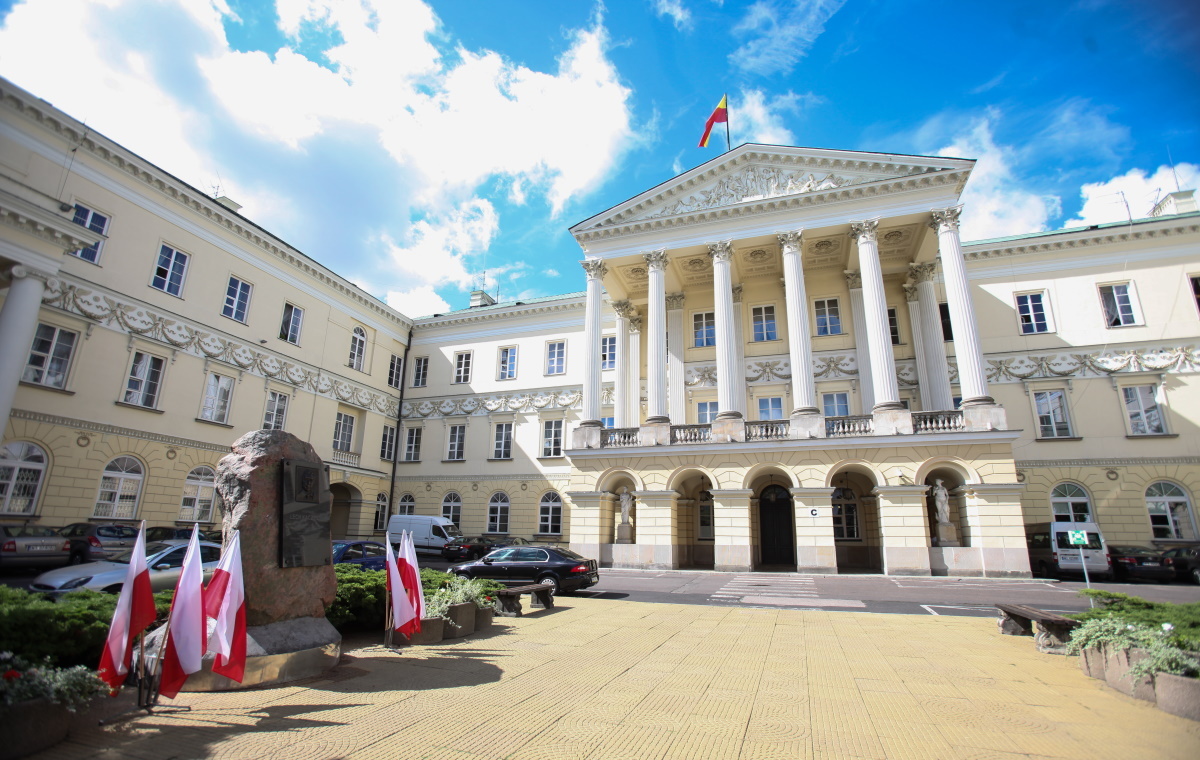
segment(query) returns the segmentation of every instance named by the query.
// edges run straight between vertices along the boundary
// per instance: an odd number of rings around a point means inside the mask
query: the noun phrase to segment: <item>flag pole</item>
[[[729,122],[730,120],[730,108],[727,99],[727,93],[722,97],[726,104],[726,118],[725,122],[726,126],[727,148],[727,152],[731,151],[730,128]]]
[[[384,645],[389,648],[393,648],[393,622],[391,612],[391,602],[390,597],[392,592],[388,584],[385,583],[385,604],[384,608],[385,622],[385,638]],[[385,542],[390,550],[391,545],[390,538],[390,533],[385,531]],[[389,572],[387,567],[385,567],[385,575]]]

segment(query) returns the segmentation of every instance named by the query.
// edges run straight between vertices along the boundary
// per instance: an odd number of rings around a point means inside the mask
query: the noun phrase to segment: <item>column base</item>
[[[743,415],[740,411],[734,410],[720,411],[716,416],[716,420],[724,420],[743,419]]]
[[[962,400],[961,405],[963,407],[974,406],[995,405],[995,399],[989,396],[981,396],[979,397],[974,397]]]
[[[590,419],[588,420],[584,420],[578,423],[578,427],[602,427],[602,422],[597,419]]]
[[[669,423],[671,419],[667,416],[658,415],[654,416],[650,416],[645,419],[645,424],[652,424]]]

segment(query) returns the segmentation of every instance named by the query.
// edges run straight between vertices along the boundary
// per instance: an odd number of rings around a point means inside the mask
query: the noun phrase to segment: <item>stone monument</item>
[[[934,538],[937,546],[948,547],[955,547],[959,546],[956,528],[949,520],[949,495],[941,479],[936,479],[930,493],[934,505],[936,521]]]
[[[630,513],[633,507],[634,501],[634,497],[629,491],[627,487],[621,487],[619,495],[619,500],[621,512],[621,522],[617,527],[617,534],[616,543],[621,544],[629,544],[633,543],[633,526],[630,522]]]

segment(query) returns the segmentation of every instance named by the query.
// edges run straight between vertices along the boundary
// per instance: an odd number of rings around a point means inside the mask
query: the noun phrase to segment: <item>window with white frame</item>
[[[602,336],[600,348],[601,364],[601,370],[611,370],[615,369],[617,364],[616,349],[616,336]]]
[[[849,487],[839,487],[834,489],[831,501],[832,505],[834,538],[844,540],[857,540],[861,538],[859,528],[859,507],[856,493]]]
[[[1196,540],[1198,534],[1195,519],[1188,496],[1179,485],[1165,481],[1160,481],[1151,484],[1144,493],[1154,539]]]
[[[234,276],[230,276],[225,300],[222,310],[222,315],[245,324],[253,285]]]
[[[456,492],[452,491],[445,495],[442,501],[442,516],[450,521],[460,528],[462,501],[460,495]]]
[[[543,442],[542,457],[557,457],[562,456],[563,428],[563,420],[545,420],[543,423]]]
[[[465,457],[465,439],[467,426],[464,424],[455,424],[449,426],[448,430],[446,459],[449,461],[462,461]]]
[[[31,515],[35,512],[37,500],[47,463],[46,453],[39,446],[26,442],[19,441],[6,444],[0,448],[0,515]]]
[[[120,456],[109,462],[103,472],[97,499],[92,517],[118,519],[133,519],[136,515],[143,475],[142,465],[137,459],[127,456]]]
[[[287,394],[271,390],[268,394],[263,424],[263,429],[272,430],[283,430],[285,425],[289,398]]]
[[[546,375],[552,375],[564,374],[566,372],[565,355],[565,341],[552,341],[547,343],[546,348]]]
[[[415,497],[410,493],[405,493],[400,498],[398,503],[397,514],[406,515],[410,515],[415,514]]]
[[[388,495],[385,493],[377,493],[373,530],[378,531],[386,530],[389,514]]]
[[[1106,326],[1110,328],[1141,324],[1134,292],[1130,283],[1126,282],[1098,286],[1105,319]]]
[[[285,303],[281,324],[279,338],[293,344],[299,345],[304,309],[289,303]]]
[[[420,456],[423,428],[415,427],[406,429],[406,437],[404,461],[411,462],[415,462],[420,461]]]
[[[472,353],[468,351],[455,353],[455,366],[454,383],[459,384],[471,383],[471,373]]]
[[[490,497],[488,507],[488,514],[487,533],[508,534],[510,501],[507,495],[502,492],[497,492]]]
[[[348,365],[351,368],[359,371],[363,371],[366,343],[366,332],[362,327],[356,326],[352,331],[349,354]]]
[[[184,522],[197,522],[208,523],[213,521],[213,507],[216,499],[215,482],[215,472],[213,468],[206,466],[201,466],[193,469],[188,475],[185,481],[178,520]]]
[[[842,333],[842,326],[838,299],[834,298],[818,299],[814,301],[816,332],[817,336],[837,335]]]
[[[512,441],[513,423],[509,422],[504,422],[495,424],[495,433],[494,442],[493,459],[511,459],[512,453]]]
[[[518,350],[516,346],[499,348],[498,370],[498,380],[504,380],[516,379],[517,375],[517,366]]]
[[[222,424],[228,421],[233,383],[233,378],[215,373],[209,373],[206,381],[204,397],[200,414],[201,419]]]
[[[1060,389],[1053,390],[1037,391],[1033,393],[1039,429],[1038,437],[1044,439],[1073,437],[1067,407],[1065,391]]]
[[[757,306],[752,308],[753,341],[757,342],[772,341],[777,339],[777,332],[774,306]]]
[[[897,307],[887,308],[887,312],[891,345],[901,345],[901,339]]]
[[[164,359],[139,351],[135,351],[123,398],[123,402],[147,408],[155,408],[158,398],[164,365]]]
[[[718,401],[703,401],[697,403],[697,420],[698,424],[709,424],[715,421],[718,411]]]
[[[601,417],[601,424],[602,428],[606,429],[610,429],[615,428],[615,417],[610,416],[606,417]]]
[[[1066,482],[1055,486],[1051,493],[1051,503],[1054,522],[1091,522],[1090,496],[1083,487],[1074,483]]]
[[[953,341],[953,333],[952,320],[949,305],[945,301],[938,304],[942,335],[944,343]]]
[[[694,347],[707,347],[716,345],[715,332],[715,312],[698,312],[693,315]]]
[[[385,461],[391,461],[395,458],[397,432],[396,427],[385,424],[382,427],[380,458]]]
[[[388,377],[387,381],[389,386],[396,389],[400,389],[403,379],[403,361],[401,357],[392,353],[389,364]]]
[[[88,229],[103,235],[107,233],[109,218],[79,204],[75,204],[73,222]],[[92,263],[97,263],[103,241],[98,242],[70,253]]]
[[[849,400],[847,392],[833,392],[821,394],[825,417],[840,417],[849,416],[850,412],[849,407]]]
[[[335,428],[332,448],[338,451],[349,452],[353,451],[355,418],[352,414],[337,411],[335,419]]]
[[[1033,334],[1053,332],[1053,326],[1048,307],[1048,299],[1045,291],[1028,292],[1015,295],[1021,334]]]
[[[762,397],[758,399],[758,410],[759,420],[779,420],[783,419],[783,401],[782,397]]]
[[[425,387],[427,383],[428,369],[428,365],[429,361],[428,357],[415,357],[412,364],[413,370],[412,387]]]
[[[155,288],[175,296],[181,296],[182,289],[189,260],[188,255],[165,244],[161,246],[151,285]]]
[[[60,389],[65,388],[70,361],[79,335],[72,331],[40,323],[37,328],[26,364],[21,378],[23,382],[33,383]]]
[[[560,535],[562,531],[562,498],[557,492],[551,491],[543,495],[539,503],[539,534],[546,535]]]
[[[1147,385],[1120,386],[1131,435],[1161,435],[1167,432],[1161,408],[1158,399],[1159,387],[1156,383]]]

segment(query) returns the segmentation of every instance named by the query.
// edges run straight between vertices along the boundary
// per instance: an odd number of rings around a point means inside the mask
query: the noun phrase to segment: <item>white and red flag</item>
[[[385,540],[386,548],[386,581],[390,602],[388,613],[387,627],[397,630],[403,630],[404,626],[408,625],[416,613],[409,599],[396,558],[391,545],[390,541]]]
[[[408,595],[409,601],[414,610],[415,615],[413,619],[400,629],[403,634],[410,635],[421,631],[421,620],[425,615],[425,602],[412,532],[403,530],[400,546],[399,566],[402,580]]]
[[[227,677],[239,683],[243,680],[246,661],[246,641],[245,600],[240,548],[240,531],[234,530],[229,542],[225,547],[220,562],[204,592],[204,606],[205,616],[215,619],[215,626],[209,640],[209,650],[216,653],[213,665],[213,672]]]
[[[143,522],[131,554],[128,568],[113,616],[99,667],[99,676],[109,684],[114,693],[124,682],[130,666],[134,639],[155,620],[156,612],[145,553],[145,523]]]
[[[203,599],[203,569],[200,553],[198,527],[194,527],[173,598],[166,641],[162,649],[162,664],[159,694],[174,699],[190,674],[201,669],[202,658],[206,650],[207,631]]]

